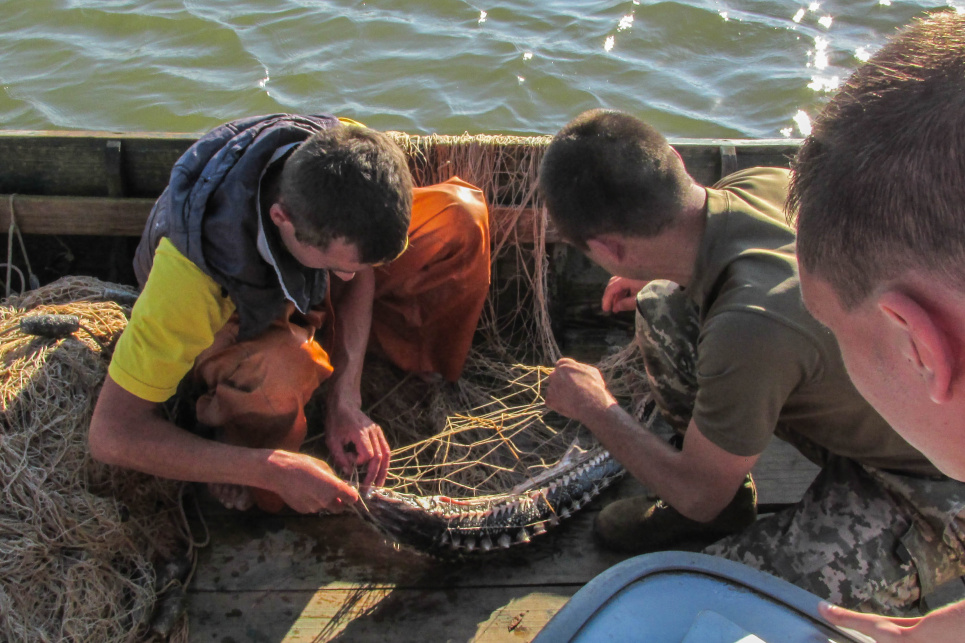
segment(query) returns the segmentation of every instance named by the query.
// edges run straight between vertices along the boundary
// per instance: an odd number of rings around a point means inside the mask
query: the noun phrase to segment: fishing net
[[[485,346],[485,355],[505,362],[552,363],[561,356],[554,337],[550,309],[551,274],[549,269],[548,240],[553,234],[542,212],[542,204],[538,194],[538,167],[551,137],[529,137],[474,135],[452,136],[413,136],[393,132],[396,141],[407,153],[415,182],[419,185],[431,185],[458,176],[481,189],[489,202],[493,286],[479,322],[477,346]]]
[[[623,471],[608,455],[606,465],[578,454],[600,451],[595,438],[584,428],[547,410],[543,398],[544,379],[560,355],[550,313],[553,300],[553,272],[549,240],[554,236],[542,211],[537,188],[538,166],[550,137],[469,136],[412,136],[397,133],[396,139],[407,152],[417,185],[439,183],[455,175],[481,188],[489,199],[492,242],[492,289],[483,311],[472,350],[459,382],[431,385],[371,359],[366,365],[363,395],[366,413],[383,427],[393,447],[386,490],[407,496],[400,512],[398,501],[387,507],[384,495],[370,496],[360,507],[361,516],[398,542],[436,553],[481,550],[523,542],[556,523],[560,513],[576,511]],[[647,386],[637,351],[630,346],[599,363],[614,392],[631,407],[642,408]],[[419,534],[417,527],[436,517],[439,533]],[[556,490],[565,481],[568,487]]]
[[[416,535],[406,512],[389,511],[373,497],[360,504],[359,513],[392,539],[422,551],[473,551],[524,542],[582,505],[622,472],[611,460],[601,461],[595,439],[582,427],[545,409],[542,390],[548,370],[560,355],[552,328],[553,276],[548,241],[551,236],[536,190],[539,160],[549,139],[493,136],[418,137],[394,135],[408,153],[418,185],[442,182],[455,174],[483,189],[490,202],[493,270],[492,286],[462,378],[454,383],[430,384],[373,357],[365,365],[363,409],[384,428],[394,447],[387,486],[436,531]],[[71,277],[6,300],[0,310],[0,366],[3,370],[0,449],[0,640],[75,641],[187,640],[186,622],[182,615],[195,547],[184,520],[180,484],[92,462],[87,451],[85,434],[114,343],[127,322],[134,291],[88,278]],[[647,394],[638,355],[631,347],[600,362],[613,392],[637,410]],[[76,329],[69,320],[43,327],[26,320],[39,314],[77,316]],[[323,395],[315,396],[308,417],[324,418]],[[304,448],[324,457],[324,442],[316,436]],[[462,504],[439,506],[440,498],[462,499]]]
[[[455,175],[481,188],[489,199],[493,274],[491,291],[483,309],[473,347],[460,380],[451,384],[428,385],[373,359],[366,366],[364,398],[370,414],[391,436],[394,448],[387,486],[404,493],[461,497],[505,492],[519,483],[524,472],[557,460],[575,439],[587,439],[576,425],[548,418],[542,403],[542,385],[547,369],[560,355],[548,314],[546,236],[546,219],[532,214],[539,207],[536,180],[544,139],[500,136],[411,136],[400,134],[395,137],[408,154],[417,185],[440,183]]]
[[[169,636],[174,640],[186,640],[186,623],[175,606],[184,601],[183,587],[189,571],[190,542],[180,508],[180,484],[96,463],[88,456],[87,428],[116,338],[125,326],[135,292],[89,278],[66,278],[50,285],[6,300],[0,308],[0,529],[0,641],[94,641],[111,643]]]

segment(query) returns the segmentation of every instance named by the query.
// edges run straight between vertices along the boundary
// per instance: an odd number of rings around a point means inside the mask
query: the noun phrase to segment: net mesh
[[[156,639],[187,640],[186,620],[173,608],[164,624],[165,605],[183,606],[183,589],[191,579],[182,562],[192,560],[195,548],[181,510],[181,484],[98,464],[87,453],[86,432],[114,342],[126,324],[134,291],[90,278],[68,277],[43,288],[8,298],[0,308],[0,422],[0,639],[50,641],[124,641]],[[461,136],[460,137],[392,135],[407,152],[417,184],[425,186],[457,176],[480,187],[490,200],[493,283],[462,378],[456,383],[429,384],[374,358],[366,362],[362,409],[383,427],[394,448],[387,486],[404,493],[458,497],[504,494],[557,463],[574,442],[588,449],[595,441],[583,428],[546,410],[542,393],[548,369],[560,355],[550,316],[553,283],[546,243],[551,236],[537,191],[538,166],[549,137]],[[638,355],[631,347],[600,362],[614,394],[638,408],[646,392]],[[66,338],[37,338],[20,333],[19,320],[36,313],[79,315],[81,328]],[[308,410],[309,418],[324,418],[323,395],[316,395]],[[324,445],[316,434],[305,446],[324,457]]]
[[[544,380],[561,353],[553,331],[551,315],[553,276],[548,249],[552,233],[538,193],[538,167],[550,137],[472,136],[414,136],[394,132],[396,140],[408,154],[417,185],[430,185],[457,176],[481,188],[489,200],[492,243],[492,289],[482,312],[474,344],[459,382],[430,385],[373,358],[366,363],[363,387],[364,411],[385,430],[393,449],[386,486],[400,492],[428,496],[473,497],[502,494],[530,480],[557,463],[573,444],[588,450],[597,442],[584,428],[549,411],[543,401]],[[640,406],[647,391],[637,350],[630,346],[599,363],[615,394],[631,406]]]
[[[125,326],[134,291],[88,278],[67,278],[5,301],[0,308],[0,579],[0,639],[11,641],[140,641],[154,636],[151,625],[158,598],[185,579],[166,578],[165,565],[190,559],[190,543],[179,501],[181,484],[95,463],[87,452],[87,428],[115,341]],[[41,314],[76,315],[80,328],[59,338],[34,336],[21,331],[23,322]],[[184,620],[167,624],[165,635],[177,640],[187,636]]]

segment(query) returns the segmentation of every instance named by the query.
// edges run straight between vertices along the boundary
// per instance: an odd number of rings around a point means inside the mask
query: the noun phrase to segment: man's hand
[[[635,310],[637,293],[649,282],[615,276],[610,279],[605,289],[602,299],[602,308],[604,312],[615,313]]]
[[[326,429],[326,442],[338,468],[349,475],[355,466],[368,468],[362,486],[363,490],[373,484],[380,486],[384,483],[389,465],[390,449],[381,428],[361,411],[360,387],[364,360],[370,329],[375,283],[374,271],[370,266],[357,272],[351,281],[344,282],[337,295],[333,287],[332,300],[336,318],[334,342],[330,354],[334,371],[328,385]]]
[[[305,454],[279,450],[274,452],[268,457],[273,469],[271,476],[271,490],[278,494],[288,506],[300,513],[316,513],[323,510],[336,513],[343,511],[347,506],[357,501],[359,497],[358,491],[336,475],[326,463]]]
[[[337,405],[329,410],[326,422],[326,442],[337,466],[348,475],[354,467],[366,467],[366,475],[360,488],[365,489],[371,485],[380,486],[385,483],[390,457],[390,448],[381,428],[359,409],[351,406],[341,406]],[[351,444],[354,452],[348,448]]]
[[[616,404],[616,400],[609,392],[600,372],[592,366],[567,358],[562,358],[557,363],[555,369],[548,377],[545,401],[548,407],[564,416],[574,419],[584,424],[590,424],[590,418],[603,414],[611,405]]]
[[[823,602],[819,604],[819,613],[832,625],[847,628],[868,636],[878,643],[953,643],[961,641],[965,627],[965,600],[939,609],[921,617],[901,618],[859,613]]]

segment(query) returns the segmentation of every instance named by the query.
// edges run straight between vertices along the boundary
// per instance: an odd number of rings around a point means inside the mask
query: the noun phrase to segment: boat
[[[356,515],[314,516],[230,512],[212,503],[202,504],[203,524],[194,518],[190,526],[201,547],[184,599],[190,641],[490,641],[531,641],[579,589],[627,557],[601,549],[592,540],[592,517],[606,501],[642,491],[631,479],[606,492],[565,524],[527,545],[477,556],[440,558],[411,551],[365,525]],[[68,275],[84,275],[133,287],[132,257],[151,206],[166,185],[172,165],[199,136],[195,134],[93,132],[81,131],[0,131],[0,229],[6,232],[7,263],[15,264],[22,276],[8,272],[8,289],[19,290]],[[539,207],[535,185],[539,159],[551,137],[392,134],[407,152],[417,185],[433,184],[454,174],[483,188],[489,199],[494,252],[493,292],[506,293],[495,307],[513,310],[525,307],[530,295],[506,285],[519,282],[521,265],[542,264],[547,273],[545,298],[553,333],[565,354],[591,360],[628,342],[632,332],[632,317],[605,318],[599,311],[599,297],[608,276],[559,239]],[[738,169],[762,165],[788,166],[800,140],[671,139],[693,177],[707,186]],[[797,500],[817,470],[790,448],[776,444],[754,471],[764,512]]]
[[[541,631],[532,643],[589,643],[631,640],[652,643],[812,643],[816,641],[837,643],[874,643],[859,632],[832,627],[818,613],[820,598],[785,581],[733,561],[691,552],[668,551],[642,555],[623,561],[599,575],[578,591]]]

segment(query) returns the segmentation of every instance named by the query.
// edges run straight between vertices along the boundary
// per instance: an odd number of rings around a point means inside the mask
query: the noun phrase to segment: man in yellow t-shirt
[[[134,260],[142,291],[118,344],[90,426],[91,455],[100,460],[175,479],[205,482],[228,507],[279,510],[285,503],[300,512],[335,511],[358,499],[358,491],[336,475],[325,462],[297,452],[308,430],[303,407],[322,381],[329,380],[325,427],[327,444],[339,469],[364,468],[362,487],[385,482],[390,450],[382,429],[362,412],[359,391],[363,357],[369,345],[406,370],[453,380],[459,376],[489,284],[488,216],[480,190],[455,178],[435,186],[413,188],[404,154],[386,135],[330,117],[279,114],[231,121],[204,136],[175,164],[168,187],[156,203]],[[210,437],[163,419],[159,405],[174,395],[183,380],[202,389],[196,407],[198,422],[212,429]]]

